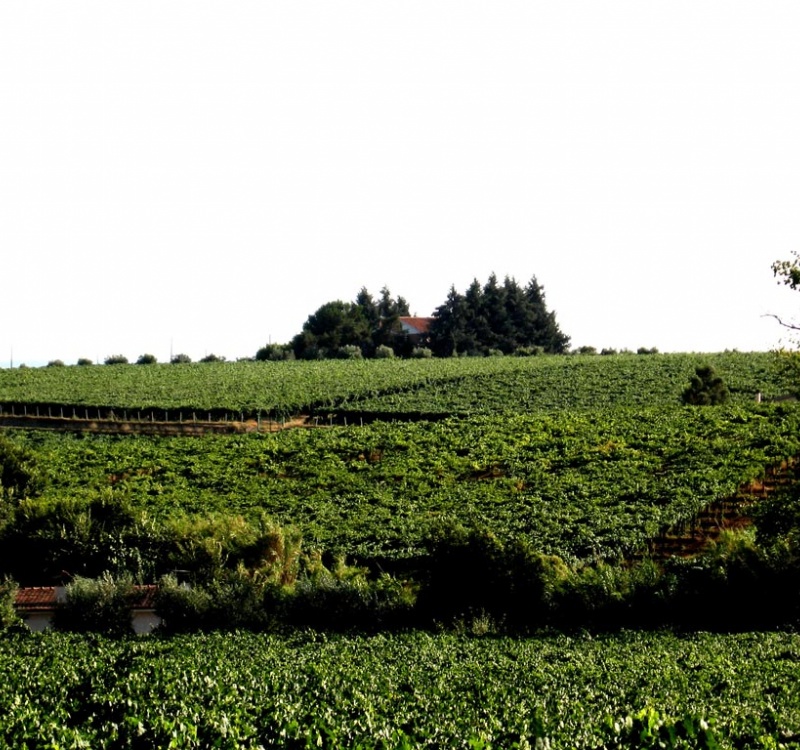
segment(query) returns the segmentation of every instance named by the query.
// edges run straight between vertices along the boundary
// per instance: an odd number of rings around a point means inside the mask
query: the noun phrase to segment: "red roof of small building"
[[[434,320],[430,317],[400,316],[399,321],[416,329],[420,334],[428,333],[431,321]]]
[[[30,612],[37,611],[50,611],[54,609],[57,603],[57,587],[33,587],[19,588],[16,593],[15,604],[17,609]],[[155,604],[155,597],[158,587],[154,585],[141,585],[134,587],[135,596],[131,605],[132,609],[153,609]]]
[[[31,611],[36,610],[49,610],[55,607],[56,601],[56,587],[32,587],[17,589],[15,603],[17,608],[23,609]]]

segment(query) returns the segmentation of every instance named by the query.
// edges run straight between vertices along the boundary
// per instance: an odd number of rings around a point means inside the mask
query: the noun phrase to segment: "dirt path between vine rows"
[[[745,529],[755,524],[752,511],[757,504],[794,480],[793,471],[798,459],[785,461],[778,467],[768,468],[763,479],[754,480],[744,485],[731,497],[716,500],[699,512],[696,517],[669,530],[650,540],[646,549],[633,556],[633,561],[648,557],[660,563],[672,557],[690,558],[701,554],[720,538],[723,532]]]
[[[160,421],[117,420],[24,416],[0,416],[0,427],[5,428],[37,430],[52,430],[66,432],[83,432],[103,434],[132,434],[178,436],[201,436],[205,434],[268,433],[289,429],[316,427],[315,422],[306,415],[298,415],[290,419],[280,420],[210,421]]]

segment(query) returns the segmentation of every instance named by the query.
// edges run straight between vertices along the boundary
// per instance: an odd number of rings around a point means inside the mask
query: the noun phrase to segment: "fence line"
[[[0,403],[0,419],[75,420],[85,422],[104,422],[144,423],[236,425],[254,421],[258,430],[271,430],[285,427],[287,420],[285,416],[271,415],[260,410],[249,412],[242,410],[237,411],[216,409],[211,410],[150,408],[140,409],[124,409],[117,407],[107,407],[55,404],[15,403]]]

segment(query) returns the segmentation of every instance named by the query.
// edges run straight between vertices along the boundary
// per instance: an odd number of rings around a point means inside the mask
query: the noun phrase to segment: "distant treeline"
[[[483,286],[475,279],[463,295],[452,286],[446,299],[429,318],[410,317],[408,302],[402,297],[394,298],[385,286],[376,300],[366,288],[362,288],[353,302],[333,301],[324,304],[308,317],[301,330],[288,345],[269,345],[259,350],[255,359],[300,358],[304,359],[436,356],[504,354],[565,353],[571,339],[561,331],[552,312],[547,309],[543,290],[534,276],[524,288],[508,276],[501,284],[493,273]]]

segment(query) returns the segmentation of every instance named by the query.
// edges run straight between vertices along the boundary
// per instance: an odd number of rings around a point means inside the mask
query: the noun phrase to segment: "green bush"
[[[182,633],[191,632],[202,629],[206,626],[212,605],[212,598],[204,589],[186,584],[180,584],[175,576],[170,574],[159,579],[155,600],[155,612],[162,619],[161,630],[170,633]]]
[[[366,569],[347,565],[343,558],[337,558],[331,568],[326,567],[317,553],[306,558],[305,571],[292,588],[286,600],[288,622],[296,627],[343,631],[350,630],[372,630],[388,627],[395,628],[408,626],[415,601],[415,592],[414,588],[386,574],[381,575],[377,580],[370,580]]]
[[[395,357],[395,353],[392,347],[382,344],[377,347],[375,351],[375,358],[380,359],[390,359]]]
[[[57,604],[53,621],[54,629],[78,632],[96,632],[111,636],[124,636],[132,633],[131,610],[132,601],[135,591],[132,579],[128,576],[114,577],[108,572],[95,579],[76,577],[66,588],[66,600]]]
[[[255,358],[256,361],[286,361],[295,359],[295,353],[290,345],[268,344],[257,351]]]
[[[636,713],[627,715],[621,719],[608,718],[605,725],[605,738],[602,747],[610,750],[628,748],[658,748],[668,750],[716,750],[722,746],[719,740],[706,721],[697,716],[687,715],[677,719],[660,714],[657,710],[649,707]]]
[[[514,352],[514,356],[539,356],[545,353],[544,347],[540,346],[523,346],[515,348]]]
[[[726,403],[730,395],[727,387],[721,378],[717,376],[714,370],[710,365],[697,367],[695,373],[692,377],[689,385],[682,394],[682,402],[687,405],[714,405]]]
[[[356,345],[345,345],[339,347],[336,351],[336,359],[347,359],[351,360],[364,358],[361,348]]]
[[[1,631],[22,623],[15,609],[15,603],[18,586],[13,580],[6,578],[0,582],[0,631]]]
[[[503,542],[488,529],[468,529],[458,524],[437,529],[429,540],[429,575],[420,592],[419,607],[424,618],[440,622],[449,622],[481,613],[497,620],[508,620],[511,626],[524,628],[541,624],[547,619],[552,599],[566,574],[566,567],[559,558],[540,555],[525,539],[514,539]]]
[[[109,490],[98,497],[88,500],[71,498],[57,499],[46,498],[24,499],[16,507],[0,538],[0,570],[7,572],[23,583],[35,583],[53,578],[65,570],[87,577],[96,577],[107,569],[119,573],[126,571],[143,578],[150,578],[163,554],[159,547],[163,541],[148,518],[139,512],[134,511],[129,501],[118,497]]]

